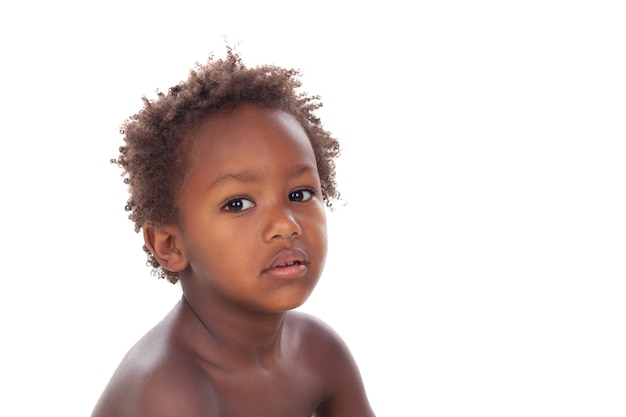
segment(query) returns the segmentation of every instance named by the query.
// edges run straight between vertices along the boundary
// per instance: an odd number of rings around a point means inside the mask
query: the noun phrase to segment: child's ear
[[[143,227],[143,234],[145,243],[147,247],[162,267],[173,272],[179,272],[185,269],[188,264],[188,260],[180,244],[177,232],[179,231],[173,226],[151,226],[146,223]]]

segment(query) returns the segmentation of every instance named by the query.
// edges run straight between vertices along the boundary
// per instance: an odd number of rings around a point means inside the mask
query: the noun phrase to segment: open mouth
[[[304,262],[303,262],[299,260],[293,260],[295,261],[284,262],[276,265],[271,268],[274,269],[278,269],[283,268],[300,265],[304,265]]]
[[[268,273],[274,276],[286,278],[300,276],[307,269],[309,261],[304,251],[296,248],[283,250],[276,255],[270,264],[271,265],[262,272]]]

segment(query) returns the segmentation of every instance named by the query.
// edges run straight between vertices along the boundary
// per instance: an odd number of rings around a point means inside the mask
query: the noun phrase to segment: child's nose
[[[271,209],[268,215],[268,220],[265,233],[266,240],[281,239],[294,239],[298,237],[302,234],[302,230],[294,214],[289,208],[283,207],[276,207]]]

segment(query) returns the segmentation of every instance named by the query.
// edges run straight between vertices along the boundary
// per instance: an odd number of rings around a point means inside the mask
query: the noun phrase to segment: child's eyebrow
[[[210,184],[209,189],[217,186],[224,182],[232,180],[245,183],[253,182],[257,182],[260,176],[251,170],[245,170],[237,172],[228,173],[219,177]]]
[[[313,165],[307,164],[301,164],[303,165],[298,165],[293,169],[291,173],[291,177],[297,177],[303,174],[307,173],[311,173],[317,175],[318,173],[317,167]]]
[[[227,181],[236,181],[246,183],[256,182],[260,181],[261,177],[256,171],[250,170],[244,170],[242,171],[234,172],[225,174],[219,177],[210,184],[209,188],[213,188]],[[309,164],[296,165],[289,175],[292,179],[306,173],[318,175],[317,167]]]

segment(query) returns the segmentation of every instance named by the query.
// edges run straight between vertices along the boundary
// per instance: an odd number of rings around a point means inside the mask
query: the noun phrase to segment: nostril
[[[281,209],[276,209],[268,213],[267,226],[264,233],[267,239],[276,240],[276,239],[287,240],[293,240],[298,238],[301,234],[302,230],[295,216],[289,210]]]

